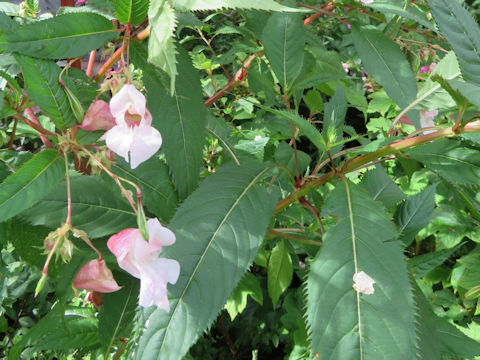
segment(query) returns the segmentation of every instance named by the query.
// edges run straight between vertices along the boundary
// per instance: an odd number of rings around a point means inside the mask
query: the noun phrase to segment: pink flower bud
[[[105,263],[103,259],[96,259],[88,262],[80,269],[75,278],[73,285],[77,288],[106,293],[113,292],[121,289],[114,279],[112,273]]]
[[[110,107],[108,103],[102,100],[94,100],[88,109],[86,113],[83,121],[80,127],[85,130],[89,131],[102,130],[108,130],[115,126],[115,119],[110,111]]]

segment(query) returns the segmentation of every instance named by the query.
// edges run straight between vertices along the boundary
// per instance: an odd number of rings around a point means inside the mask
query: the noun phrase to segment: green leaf
[[[397,45],[390,39],[380,31],[371,27],[359,27],[353,24],[352,31],[355,47],[360,57],[365,68],[373,77],[376,81],[384,87],[386,92],[402,109],[415,99],[417,91],[415,77],[405,56]]]
[[[282,87],[284,94],[288,93],[290,86],[299,74],[302,68],[303,63],[305,40],[305,29],[303,25],[301,14],[276,13],[270,16],[264,29],[261,39],[264,46],[266,56],[269,61],[272,68]]]
[[[27,209],[41,200],[61,182],[64,176],[64,170],[63,159],[59,159],[59,153],[55,150],[50,149],[40,152],[22,166],[17,172],[9,176],[5,181],[0,184],[0,222],[12,217]]]
[[[174,8],[183,12],[189,11],[210,10],[216,10],[224,8],[243,9],[250,9],[265,10],[295,12],[304,12],[307,10],[287,7],[280,4],[272,0],[264,0],[260,1],[252,0],[173,0]]]
[[[411,6],[407,6],[405,10],[402,6],[394,4],[382,2],[375,2],[367,5],[374,9],[384,13],[389,13],[401,16],[401,17],[412,20],[425,27],[432,30],[432,31],[436,31],[435,27],[427,20],[425,14],[416,8]]]
[[[446,261],[450,256],[466,243],[461,243],[456,246],[449,249],[445,249],[438,251],[423,254],[409,259],[408,264],[413,277],[418,279],[423,277],[440,265]]]
[[[307,282],[307,318],[311,342],[312,357],[320,359],[371,360],[382,359],[416,359],[414,323],[414,304],[402,247],[399,241],[390,241],[397,236],[397,232],[382,206],[374,201],[361,189],[347,181],[339,184],[329,197],[324,207],[324,213],[340,217],[338,223],[327,231],[323,238],[324,244],[312,263]],[[353,288],[353,273],[363,271],[375,281],[373,295],[357,293]]]
[[[60,67],[51,61],[33,58],[22,55],[16,55],[15,57],[22,70],[24,78],[26,91],[30,99],[34,101],[38,106],[48,114],[55,124],[58,129],[63,130],[75,124],[75,120],[67,96],[65,92],[58,82],[58,78],[61,71]]]
[[[236,318],[235,317],[245,309],[247,305],[247,297],[249,296],[262,306],[263,302],[263,296],[262,289],[260,285],[260,282],[256,276],[249,272],[247,272],[231,295],[226,304],[225,308],[229,314],[232,321]]]
[[[457,57],[463,76],[464,80],[480,86],[480,33],[477,23],[469,13],[458,1],[444,0],[428,0],[432,15],[436,21],[441,33],[445,37],[452,47]]]
[[[473,149],[462,146],[460,142],[448,139],[441,139],[434,142],[428,143],[409,150],[406,152],[410,157],[423,163],[426,167],[438,172],[446,177],[463,184],[478,184],[480,173],[480,155],[478,151]]]
[[[123,288],[118,291],[111,293],[103,294],[103,304],[98,316],[98,329],[102,343],[106,345],[107,350],[105,352],[107,357],[119,337],[130,337],[138,301],[139,291],[139,280],[127,275],[119,276],[116,273],[115,277],[118,283]]]
[[[207,112],[202,100],[202,92],[198,73],[193,67],[187,53],[182,48],[178,57],[178,67],[183,75],[176,83],[176,90],[173,96],[163,93],[150,91],[159,83],[146,82],[148,105],[154,119],[153,124],[163,134],[163,142],[162,149],[166,156],[167,164],[170,170],[173,182],[178,191],[180,199],[184,199],[196,186],[199,179],[200,166],[202,158],[202,149],[204,145],[204,139]]]
[[[460,106],[467,101],[474,105],[478,108],[480,107],[480,94],[479,96],[480,87],[474,84],[457,80],[451,80],[447,82],[451,87],[453,91],[457,94],[456,98],[450,95],[454,100],[456,100],[458,105]],[[461,95],[459,97],[458,93]]]
[[[269,259],[267,271],[268,276],[267,280],[269,294],[272,300],[274,309],[280,296],[286,289],[287,289],[291,282],[293,277],[293,271],[292,260],[283,240],[280,240],[272,251]]]
[[[120,196],[120,189],[114,188],[115,193],[103,182],[101,178],[92,176],[78,176],[71,178],[72,210],[72,222],[73,226],[82,230],[86,231],[90,238],[97,238],[112,234],[129,227],[136,227],[136,216],[126,200]],[[42,202],[21,216],[34,225],[43,225],[52,228],[57,228],[66,219],[67,211],[67,195],[66,183],[64,182],[51,193],[44,198]]]
[[[217,172],[205,179],[198,189],[181,205],[169,226],[176,235],[176,243],[162,251],[162,257],[179,260],[181,271],[178,283],[169,287],[171,308],[169,313],[158,309],[148,318],[148,326],[141,337],[137,353],[137,359],[181,359],[201,333],[210,326],[253,261],[261,245],[277,198],[268,188],[258,184],[269,169],[255,162],[243,162],[242,167],[232,163],[224,166]]]
[[[10,32],[0,34],[0,50],[14,52],[39,58],[54,59],[64,59],[84,55],[90,51],[99,48],[108,42],[117,38],[119,33],[114,27],[111,21],[100,15],[92,13],[71,13],[51,18],[21,26]]]
[[[131,26],[137,26],[141,24],[145,19],[147,15],[149,4],[149,0],[114,0],[113,2],[114,4],[115,14],[117,18],[120,22],[125,24],[130,23]]]
[[[362,179],[361,186],[366,189],[373,199],[382,202],[387,209],[389,209],[402,200],[405,199],[405,195],[389,176],[386,171],[381,165],[377,165],[375,169],[367,172]]]
[[[148,61],[166,72],[170,76],[171,84],[171,96],[174,96],[175,86],[175,81],[177,73],[177,66],[176,55],[178,54],[174,42],[174,32],[177,22],[176,15],[168,0],[152,0],[148,12],[148,16],[151,27],[148,51]]]
[[[331,142],[335,142],[343,138],[343,126],[345,119],[347,108],[347,102],[343,88],[342,84],[339,84],[335,93],[330,99],[325,107],[323,127],[322,130],[322,134],[324,138],[327,143],[329,142],[329,133],[335,134],[334,139],[332,136]]]
[[[406,199],[404,203],[400,205],[395,216],[397,224],[401,233],[399,238],[406,246],[411,243],[418,232],[429,224],[435,208],[435,200],[436,186],[430,186],[421,192]]]
[[[446,320],[441,318],[434,314],[424,296],[418,286],[414,286],[417,308],[416,331],[418,338],[418,347],[419,351],[418,358],[425,359],[442,359],[444,355],[455,358],[466,358],[470,359],[476,356],[480,355],[480,346],[478,342],[468,337]]]
[[[169,221],[178,205],[178,197],[175,190],[168,173],[168,169],[164,162],[155,157],[153,157],[132,170],[128,164],[122,160],[117,162],[114,166],[115,172],[120,176],[135,182],[140,188],[142,192],[142,201],[149,211],[157,217],[165,222]]]

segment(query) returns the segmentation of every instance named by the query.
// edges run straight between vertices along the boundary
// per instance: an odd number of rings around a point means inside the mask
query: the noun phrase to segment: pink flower
[[[343,66],[344,71],[348,73],[349,69],[349,67],[348,63],[342,63],[342,68]]]
[[[426,74],[432,72],[437,64],[434,62],[433,62],[428,66],[422,66],[420,69],[419,73],[422,74]]]
[[[159,149],[162,143],[162,138],[160,132],[151,126],[152,121],[152,117],[150,113],[146,108],[146,101],[144,96],[131,84],[125,84],[117,94],[113,96],[110,102],[110,110],[115,119],[116,125],[106,132],[105,137],[107,147],[125,159],[130,165],[132,169],[136,168],[139,164],[145,161],[155,154]]]
[[[108,240],[107,245],[111,252],[116,256],[119,266],[133,276],[141,280],[140,289],[139,306],[148,307],[154,305],[167,311],[170,309],[167,294],[167,283],[175,284],[179,276],[180,268],[179,263],[175,260],[158,257],[162,250],[162,246],[172,245],[176,239],[174,233],[161,225],[157,219],[151,219],[147,221],[147,227],[149,238],[148,242],[143,239],[139,229],[128,228],[113,236]]]
[[[434,127],[435,125],[434,121],[433,120],[438,114],[438,110],[427,110],[421,109],[420,112],[420,123],[422,128],[430,127]],[[430,130],[428,131],[424,131],[424,135],[435,132],[435,130]]]
[[[363,3],[361,4],[367,5],[365,4],[370,4],[374,2],[374,0],[359,0]]]
[[[421,74],[425,74],[429,72],[429,67],[427,66],[422,66],[420,69],[419,73]]]
[[[115,119],[110,111],[110,107],[108,103],[102,100],[94,100],[86,112],[82,124],[79,126],[83,129],[88,131],[103,130],[108,130],[115,126]]]
[[[96,259],[88,262],[80,269],[75,278],[73,285],[77,288],[106,293],[113,292],[119,290],[120,288],[114,279],[112,273],[108,268],[103,259]]]

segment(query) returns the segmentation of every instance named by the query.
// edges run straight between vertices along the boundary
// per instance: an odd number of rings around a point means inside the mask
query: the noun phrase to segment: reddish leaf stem
[[[88,77],[92,77],[93,73],[93,69],[95,62],[96,55],[97,51],[96,50],[92,50],[90,53],[89,59],[87,67],[86,74]]]

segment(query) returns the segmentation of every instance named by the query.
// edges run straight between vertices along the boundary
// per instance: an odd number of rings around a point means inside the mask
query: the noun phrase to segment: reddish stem
[[[55,136],[57,135],[51,132],[50,132],[42,127],[39,121],[30,108],[27,108],[25,111],[27,115],[30,119],[27,118],[19,114],[18,113],[15,117],[17,118],[31,127],[38,131],[41,139],[44,144],[47,148],[53,148],[53,147],[50,141],[45,135]]]
[[[86,74],[88,77],[92,77],[93,73],[93,68],[95,63],[95,59],[97,51],[96,50],[92,50],[90,53],[89,59],[87,67]]]

